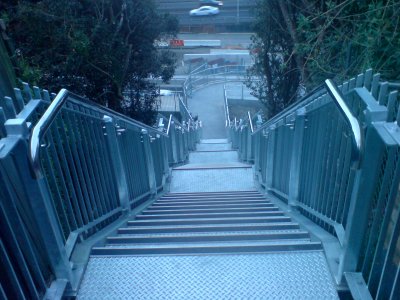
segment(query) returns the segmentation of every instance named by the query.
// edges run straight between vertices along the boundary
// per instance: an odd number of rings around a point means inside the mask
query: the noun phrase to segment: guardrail
[[[380,75],[369,70],[335,88],[333,81],[327,81],[325,85],[320,87],[259,127],[251,134],[246,118],[230,126],[232,142],[238,149],[239,153],[249,153],[249,144],[254,155],[255,172],[259,182],[264,189],[287,203],[290,208],[295,208],[325,229],[336,235],[341,246],[336,276],[338,284],[346,281],[354,295],[362,290],[370,293],[369,297],[381,299],[396,298],[399,289],[398,272],[400,217],[399,210],[400,160],[400,130],[398,126],[400,119],[397,91],[391,91],[396,85],[380,81]],[[240,155],[241,159],[251,161],[247,155]]]
[[[83,270],[73,267],[73,252],[77,245],[109,225],[128,216],[129,212],[163,190],[170,172],[170,166],[186,161],[189,149],[194,149],[200,124],[190,119],[179,122],[173,118],[159,117],[159,128],[150,127],[64,90],[57,95],[51,95],[46,91],[30,87],[25,83],[23,91],[16,89],[16,103],[9,98],[0,101],[0,167],[1,223],[2,239],[0,247],[1,255],[7,263],[2,271],[7,280],[0,293],[9,297],[40,299],[46,293],[62,293],[67,286],[72,290],[76,288]],[[165,130],[161,118],[169,126]]]
[[[190,73],[184,83],[183,87],[185,103],[187,103],[187,97],[191,97],[192,93],[196,90],[206,86],[210,84],[232,81],[244,81],[244,75],[246,74],[246,70],[248,66],[244,65],[229,65],[213,68],[208,68],[203,70]]]

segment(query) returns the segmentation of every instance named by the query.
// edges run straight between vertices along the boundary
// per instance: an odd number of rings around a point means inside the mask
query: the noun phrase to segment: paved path
[[[188,98],[188,109],[194,114],[199,116],[199,118],[203,123],[203,139],[213,139],[226,138],[227,134],[225,124],[223,86],[225,84],[214,84],[201,89],[193,93],[192,98]]]

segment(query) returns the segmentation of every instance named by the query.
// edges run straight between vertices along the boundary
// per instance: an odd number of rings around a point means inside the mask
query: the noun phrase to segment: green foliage
[[[253,47],[259,50],[254,56],[256,64],[252,70],[251,76],[262,78],[261,82],[252,84],[253,92],[266,102],[272,116],[302,93],[303,87],[307,90],[319,85],[327,78],[334,78],[339,82],[345,79],[358,74],[369,68],[381,73],[383,78],[390,80],[400,80],[400,12],[400,2],[396,0],[302,0],[296,1],[260,0]],[[276,53],[280,53],[283,58],[279,63]],[[287,77],[288,72],[294,72],[299,80],[295,76]],[[265,97],[272,88],[274,95]],[[285,86],[290,95],[285,94]]]
[[[294,45],[289,33],[283,25],[284,20],[277,0],[262,0],[258,2],[257,13],[257,20],[254,26],[255,35],[253,36],[251,49],[254,54],[255,64],[249,69],[246,84],[252,91],[253,95],[259,98],[261,102],[265,104],[269,117],[271,117],[283,109],[293,101],[299,87],[300,74],[297,68],[293,54],[293,49]]]
[[[399,80],[400,34],[399,28],[400,16],[400,3],[395,0],[384,1],[380,0],[360,1],[326,1],[319,9],[311,11],[305,10],[299,15],[297,29],[301,38],[297,46],[299,53],[305,57],[306,66],[311,76],[304,81],[307,86],[316,86],[324,79],[328,77],[334,77],[340,80],[356,75],[366,69],[372,67],[374,71],[381,72],[386,79],[393,80]]]
[[[156,86],[145,83],[151,78],[160,77],[166,82],[174,75],[175,59],[171,52],[161,52],[154,47],[154,40],[176,35],[178,25],[177,20],[168,15],[162,15],[157,12],[154,2],[150,0],[52,0],[34,1],[22,0],[2,7],[2,14],[6,15],[9,21],[9,30],[16,47],[17,75],[22,80],[32,82],[53,91],[64,87],[116,110],[136,116],[142,121],[151,123],[155,117],[154,103],[150,103],[146,108],[153,109],[151,115],[147,109],[143,119],[140,114],[143,108],[142,102],[155,102],[155,97],[145,97],[138,102],[123,96],[124,91],[133,87],[138,89],[137,95],[150,95],[156,91]]]

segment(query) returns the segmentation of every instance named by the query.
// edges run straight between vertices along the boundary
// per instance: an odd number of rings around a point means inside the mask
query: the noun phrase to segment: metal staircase
[[[241,190],[246,184],[246,175],[241,172],[250,166],[238,162],[237,153],[230,149],[230,144],[222,140],[207,140],[197,145],[200,150],[189,154],[189,163],[173,170],[171,188],[173,192],[165,194],[128,221],[126,225],[118,229],[116,234],[107,238],[104,245],[94,247],[78,296],[79,299],[100,298],[116,298],[122,295],[134,299],[235,299],[241,298],[258,299],[295,298],[337,299],[336,291],[324,257],[321,243],[307,231],[303,229],[266,197],[256,190]],[[212,177],[214,172],[231,171],[208,185],[209,192],[176,192],[176,190],[196,190],[200,187],[189,178],[194,176],[200,182]],[[237,189],[232,191],[222,183],[230,180],[235,172],[243,180],[235,182]],[[119,278],[123,275],[131,278],[129,282],[112,280],[112,287],[109,278]]]
[[[15,89],[15,101],[7,96],[0,104],[0,299],[59,299],[66,297],[89,299],[332,299],[338,298],[371,299],[398,299],[400,287],[399,248],[400,218],[400,133],[399,84],[381,81],[380,75],[368,70],[338,87],[330,80],[264,123],[260,115],[231,120],[225,104],[226,128],[229,139],[201,140],[202,123],[185,109],[181,119],[159,115],[155,127],[143,124],[63,89],[56,95],[24,83],[23,90]],[[195,112],[216,122],[222,114],[209,113],[200,96],[196,101],[204,110]],[[208,104],[223,107],[223,99],[210,98]],[[204,132],[208,134],[214,129],[212,124]]]

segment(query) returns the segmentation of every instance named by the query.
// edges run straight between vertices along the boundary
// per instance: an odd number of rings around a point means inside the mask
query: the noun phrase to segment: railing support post
[[[172,146],[172,151],[173,163],[175,163],[175,165],[178,161],[177,144],[176,138],[177,140],[176,134],[175,123],[172,121],[171,123],[169,132],[171,140]]]
[[[149,134],[147,130],[146,129],[142,129],[141,131],[144,150],[147,169],[148,169],[148,179],[150,191],[151,194],[156,194],[156,180],[154,166],[154,162],[150,143],[151,143]]]
[[[366,129],[365,149],[368,149],[364,152],[363,161],[364,163],[360,169],[353,170],[355,173],[354,183],[348,213],[348,221],[345,230],[345,234],[342,253],[340,259],[337,280],[339,283],[343,281],[344,272],[355,272],[358,264],[362,247],[364,237],[368,224],[368,218],[370,211],[377,182],[379,181],[381,162],[386,151],[396,151],[398,145],[396,141],[386,134],[384,136],[385,140],[382,141],[378,131],[382,131],[379,124]]]
[[[115,178],[117,185],[120,204],[124,209],[129,210],[129,193],[125,171],[122,159],[114,122],[112,118],[105,115],[103,118],[104,126],[107,137],[107,141],[110,151],[111,155],[110,159],[116,178]]]
[[[51,266],[53,272],[57,279],[67,279],[73,287],[76,283],[73,276],[67,253],[65,248],[62,230],[58,222],[56,213],[46,181],[43,177],[35,179],[32,171],[29,175],[29,170],[32,170],[32,164],[29,163],[28,157],[29,149],[27,141],[29,134],[26,122],[21,119],[10,119],[4,124],[7,132],[7,138],[2,139],[3,143],[0,142],[0,164],[7,172],[7,177],[9,180],[7,186],[12,187],[14,194],[17,190],[20,196],[25,196],[21,201],[30,199],[25,204],[29,205],[40,233],[39,239],[43,241]]]
[[[169,176],[169,166],[168,157],[169,159],[168,153],[168,149],[167,140],[165,137],[161,136],[160,135],[161,141],[161,148],[163,159],[163,180],[163,184],[164,184]],[[162,132],[164,132],[165,127],[163,123],[159,125],[159,130]]]
[[[289,196],[288,201],[289,207],[295,207],[298,200],[299,192],[300,177],[301,155],[302,157],[303,140],[305,125],[305,120],[306,112],[305,108],[301,108],[296,112],[296,116],[294,126],[294,135],[292,151],[291,160],[290,170],[289,187]]]
[[[275,129],[276,127],[277,126],[273,125],[269,128],[267,144],[268,142],[267,149],[267,154],[266,175],[266,191],[267,191],[272,188],[274,163],[275,147]]]

